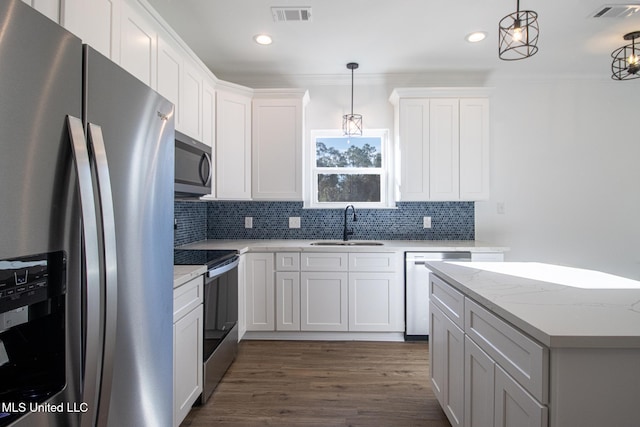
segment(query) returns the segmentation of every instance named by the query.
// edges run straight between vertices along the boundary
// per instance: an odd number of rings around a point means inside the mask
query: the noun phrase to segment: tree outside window
[[[387,150],[386,131],[371,131],[361,137],[349,137],[335,134],[330,131],[314,131],[312,140],[315,153],[312,166],[313,197],[312,204],[318,207],[325,206],[329,207],[342,206],[349,203],[355,203],[365,207],[383,207],[387,206]]]

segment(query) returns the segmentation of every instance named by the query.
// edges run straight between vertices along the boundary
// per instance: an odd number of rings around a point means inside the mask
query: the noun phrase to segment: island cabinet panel
[[[434,276],[430,276],[430,294],[429,299],[439,308],[460,328],[464,328],[464,295],[449,285],[445,282]]]
[[[434,304],[430,302],[430,371],[433,390],[452,426],[463,426],[464,420],[464,332]]]
[[[548,403],[548,374],[549,356],[548,349],[529,338],[473,301],[466,297],[465,302],[465,333],[488,354],[507,372],[521,384],[542,403]]]
[[[466,335],[464,352],[465,356],[464,403],[464,427],[494,427],[494,410],[495,370],[495,362],[483,351]]]
[[[548,423],[548,408],[537,401],[519,384],[497,364],[495,372],[495,427],[510,427],[514,426],[523,427],[547,427]]]
[[[430,274],[430,348],[432,385],[437,398],[452,425],[462,425],[466,427],[502,426],[529,426],[544,427],[548,425],[549,369],[549,350],[488,311],[440,278]]]

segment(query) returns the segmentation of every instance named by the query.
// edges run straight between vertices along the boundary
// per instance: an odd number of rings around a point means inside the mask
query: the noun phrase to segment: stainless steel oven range
[[[239,257],[236,250],[182,250],[176,249],[174,253],[174,264],[196,265],[201,264],[207,265],[208,270],[205,276],[204,292],[203,353],[203,392],[198,403],[203,404],[207,401],[237,355],[238,341],[238,269]]]

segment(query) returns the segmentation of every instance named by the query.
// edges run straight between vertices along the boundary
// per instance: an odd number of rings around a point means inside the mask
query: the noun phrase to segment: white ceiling
[[[361,64],[355,75],[410,75],[469,72],[490,74],[563,75],[610,77],[611,51],[625,44],[623,34],[640,29],[640,13],[628,18],[591,18],[592,14],[605,4],[625,4],[603,0],[521,0],[521,10],[535,10],[539,16],[539,52],[533,57],[518,61],[501,61],[498,57],[498,21],[516,10],[516,0],[275,0],[147,0],[220,79],[256,87],[282,81],[283,76],[351,76],[345,64],[352,61]],[[311,6],[312,22],[273,22],[271,6]],[[474,31],[485,31],[489,36],[482,42],[470,45],[464,37]],[[259,46],[252,39],[257,33],[269,33],[275,42],[269,46]]]

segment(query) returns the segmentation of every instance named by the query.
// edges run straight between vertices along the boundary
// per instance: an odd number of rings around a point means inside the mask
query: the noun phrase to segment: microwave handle
[[[203,185],[210,185],[212,174],[212,163],[211,158],[208,153],[203,153],[203,154],[200,160],[199,167],[199,175]],[[208,174],[203,167],[206,161],[208,168]]]

